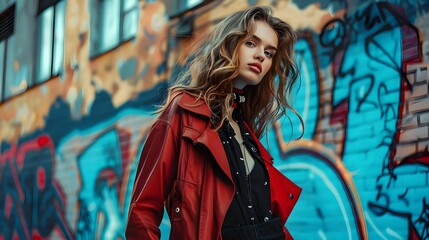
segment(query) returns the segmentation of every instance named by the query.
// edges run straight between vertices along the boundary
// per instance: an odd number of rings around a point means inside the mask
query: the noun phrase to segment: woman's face
[[[251,37],[239,46],[238,56],[239,62],[239,76],[232,81],[235,88],[241,89],[248,85],[257,85],[262,79],[271,67],[274,55],[275,55],[278,44],[278,38],[276,32],[266,23],[262,21],[255,21],[255,32]]]

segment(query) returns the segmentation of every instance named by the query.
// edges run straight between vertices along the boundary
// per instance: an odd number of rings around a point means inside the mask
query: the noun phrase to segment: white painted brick
[[[413,85],[414,85],[416,77],[416,74],[417,70],[415,69],[411,69],[413,70],[408,70],[407,74],[407,78],[410,84]]]
[[[429,62],[429,41],[427,40],[423,42],[422,46],[423,58],[424,62]]]
[[[409,112],[409,106],[410,104],[408,99],[406,98],[403,99],[405,100],[401,103],[400,103],[402,106],[402,116],[406,116],[412,113]]]
[[[428,73],[427,66],[423,67],[421,67],[417,73],[417,77],[416,82],[427,82],[428,78]]]
[[[428,94],[428,84],[423,84],[419,85],[414,85],[412,89],[410,98],[416,98],[429,95]]]
[[[322,90],[332,89],[332,80],[324,78],[327,79],[320,84],[323,86],[320,86]]]
[[[408,100],[412,98],[412,94],[410,90],[408,89],[404,91],[404,102],[408,102]]]
[[[402,119],[401,126],[403,128],[414,128],[418,126],[418,117],[419,116],[410,114],[408,115]]]
[[[338,124],[338,126],[339,126],[341,127],[335,127],[337,128],[333,129],[333,134],[334,132],[335,139],[342,140],[344,137],[344,129],[343,127]]]
[[[420,69],[421,64],[419,63],[415,63],[417,64],[408,64],[407,67],[406,72],[407,70],[407,74],[409,73],[416,72],[419,67]]]
[[[418,142],[418,152],[425,152],[427,148],[428,151],[429,149],[429,140],[425,140],[427,141],[422,141]]]
[[[429,112],[427,112],[422,114],[421,114],[417,117],[419,117],[419,123],[421,124],[425,124],[429,123]]]
[[[334,143],[324,143],[324,147],[327,149],[331,150],[334,154],[338,155],[340,153],[336,152],[337,151],[336,148],[337,145]]]
[[[407,66],[407,76],[411,84],[413,85],[419,82],[422,82],[427,81],[428,77],[428,71],[429,63],[427,62],[424,63],[412,64],[411,64]]]
[[[332,91],[328,93],[323,95],[323,99],[320,101],[324,101],[331,105],[332,99]]]
[[[403,130],[400,135],[400,142],[410,142],[417,141],[420,139],[427,139],[429,138],[428,133],[428,127],[426,126],[422,127],[421,127],[405,130]]]
[[[399,161],[406,157],[415,153],[417,149],[417,144],[415,143],[410,143],[408,144],[400,144],[396,145],[396,154],[394,159],[395,161],[399,160]]]
[[[334,140],[334,137],[332,132],[328,131],[327,130],[324,134],[324,141],[331,142]]]
[[[429,111],[429,98],[425,98],[423,99],[419,99],[411,100],[409,103],[409,112],[413,113],[420,112],[424,112]]]
[[[343,150],[344,146],[343,142],[339,143],[337,142],[333,144],[329,149],[331,149],[337,156],[341,156],[341,155],[344,150],[344,148]]]
[[[330,114],[332,111],[332,109],[330,105],[329,104],[325,104],[323,107],[323,116],[325,116],[330,115]]]
[[[329,122],[330,120],[330,115],[325,115],[320,119],[319,124],[322,129],[327,129],[331,128],[331,126]]]

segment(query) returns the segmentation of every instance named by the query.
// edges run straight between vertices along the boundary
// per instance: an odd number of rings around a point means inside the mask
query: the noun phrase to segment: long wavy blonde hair
[[[238,48],[254,34],[255,21],[262,21],[266,23],[277,33],[278,41],[277,51],[273,59],[272,66],[258,85],[249,85],[245,87],[246,102],[241,107],[243,119],[259,138],[269,123],[273,123],[289,109],[296,114],[302,123],[302,119],[289,102],[292,94],[292,88],[298,76],[297,66],[294,61],[293,55],[295,36],[291,26],[273,15],[271,9],[267,7],[253,7],[247,10],[237,12],[218,23],[210,34],[203,40],[195,53],[190,56],[188,70],[183,73],[175,85],[170,88],[166,104],[157,111],[162,112],[167,106],[173,96],[180,92],[186,92],[205,101],[212,113],[212,128],[219,129],[227,118],[227,112],[231,110],[233,102],[233,79],[239,76]]]

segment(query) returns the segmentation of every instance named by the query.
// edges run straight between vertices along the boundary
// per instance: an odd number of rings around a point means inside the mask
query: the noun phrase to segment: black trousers
[[[280,240],[284,240],[285,236],[283,230],[283,226],[281,222],[280,218],[277,217],[269,221],[261,223],[254,225],[245,226],[234,228],[226,229],[222,229],[222,238],[225,240]]]

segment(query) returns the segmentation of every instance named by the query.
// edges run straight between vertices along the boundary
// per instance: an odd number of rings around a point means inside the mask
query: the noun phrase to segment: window
[[[124,39],[128,39],[136,35],[137,31],[138,23],[138,0],[125,0],[124,2],[123,19],[123,33]]]
[[[65,26],[65,16],[66,0],[39,0],[37,23],[38,27],[37,32],[37,43],[36,50],[37,48],[36,59],[36,75],[35,79],[36,83],[41,83],[49,79],[62,73],[63,69]]]
[[[201,3],[205,1],[203,0],[167,0],[163,2],[165,2],[167,14],[171,17],[174,17],[178,15],[182,14],[188,10],[193,8],[200,4]]]
[[[95,18],[91,20],[91,28],[93,29],[91,32],[91,55],[93,56],[98,55],[114,48],[123,42],[130,39],[136,35],[138,24],[138,12],[139,14],[138,4],[139,0],[94,0],[93,8],[91,12]]]
[[[0,13],[0,100],[2,101],[24,90],[19,88],[19,82],[15,83],[18,78],[14,75],[14,70],[13,66],[14,60],[14,48],[15,34],[14,36],[15,5],[10,6],[12,7],[7,8],[4,12]]]

